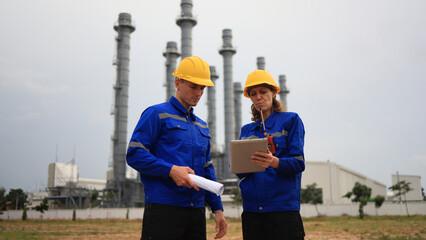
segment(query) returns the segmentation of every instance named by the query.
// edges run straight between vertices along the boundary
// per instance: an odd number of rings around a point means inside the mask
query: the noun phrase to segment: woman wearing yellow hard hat
[[[268,138],[268,152],[256,152],[251,158],[252,162],[265,168],[264,172],[237,174],[241,181],[240,186],[243,203],[242,224],[244,239],[304,239],[304,231],[303,224],[300,214],[300,203],[301,175],[305,168],[304,155],[304,126],[298,114],[283,111],[280,102],[275,98],[280,90],[273,77],[265,70],[256,70],[248,75],[244,90],[244,96],[251,99],[252,122],[242,126],[240,139],[257,138]]]

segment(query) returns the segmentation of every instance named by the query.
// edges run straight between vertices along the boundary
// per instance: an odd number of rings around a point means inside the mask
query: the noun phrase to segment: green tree
[[[76,212],[75,207],[73,210],[72,221],[76,221]]]
[[[385,197],[381,195],[377,195],[374,200],[375,204],[376,212],[376,217],[377,215],[377,211],[382,205],[385,199]]]
[[[6,207],[6,201],[5,194],[6,192],[5,188],[1,187],[3,188],[0,188],[0,215],[4,213],[2,212]]]
[[[94,191],[94,193],[93,191],[90,198],[90,202],[91,208],[94,207],[95,207],[99,204],[97,204],[97,200],[99,196],[99,192],[98,191]]]
[[[42,218],[42,214],[45,213],[43,212],[48,210],[48,199],[46,198],[44,198],[42,202],[38,205],[34,207],[35,210],[40,212],[40,218]]]
[[[399,181],[394,185],[388,188],[393,191],[395,195],[393,196],[398,197],[404,196],[404,200],[403,202],[405,203],[407,215],[409,217],[408,207],[406,199],[406,193],[407,193],[412,190],[413,190],[410,186],[411,183],[409,182],[403,181]]]
[[[313,183],[309,185],[308,184],[304,190],[302,187],[301,192],[301,203],[305,203],[314,204],[317,214],[318,217],[320,215],[317,206],[317,204],[322,204],[323,202],[323,197],[322,190],[323,189],[315,187],[318,185],[315,183]]]
[[[25,205],[28,201],[28,195],[21,189],[11,189],[5,198],[6,202],[9,201],[11,202],[11,206],[15,208],[16,210],[23,209]]]
[[[367,203],[371,195],[371,188],[367,187],[367,186],[362,184],[358,182],[356,182],[351,192],[349,192],[343,196],[341,197],[346,197],[349,199],[353,196],[352,202],[359,202],[359,215],[362,220],[364,217],[364,213],[363,208]]]
[[[23,210],[22,219],[24,221],[28,220],[27,219],[27,207],[25,206]]]

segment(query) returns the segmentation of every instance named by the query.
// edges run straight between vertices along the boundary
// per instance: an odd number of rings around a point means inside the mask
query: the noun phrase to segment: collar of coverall
[[[185,107],[183,107],[183,106],[173,95],[170,99],[170,103],[185,116],[189,115],[193,121],[195,121],[195,117],[193,113],[193,108],[192,106],[189,113]]]
[[[268,118],[264,120],[265,122],[265,128],[270,128],[272,124],[272,121],[270,119],[274,118],[270,116],[272,116],[275,115],[276,111],[273,111],[268,117]],[[261,128],[262,132],[263,130],[262,121],[257,121],[255,127],[255,129]]]

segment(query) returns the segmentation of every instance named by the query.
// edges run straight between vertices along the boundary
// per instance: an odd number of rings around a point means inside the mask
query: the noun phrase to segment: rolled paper
[[[198,187],[206,190],[216,194],[218,196],[222,194],[224,190],[224,188],[223,184],[207,179],[206,178],[191,174],[189,174],[189,175],[191,179]]]

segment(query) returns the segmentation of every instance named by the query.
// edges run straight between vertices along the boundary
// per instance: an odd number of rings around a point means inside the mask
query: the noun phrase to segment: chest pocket
[[[211,138],[210,133],[208,128],[203,128],[199,127],[199,131],[201,136],[200,141],[201,145],[203,145],[207,146],[207,145],[209,142]]]
[[[199,136],[197,140],[197,154],[203,159],[205,159],[207,157],[208,151],[207,151],[209,143],[211,138],[210,133],[208,128],[204,128],[198,127]]]
[[[164,133],[162,134],[161,135],[164,141],[169,144],[177,144],[186,142],[190,134],[189,133],[188,125],[186,122],[169,118],[164,120],[165,127],[163,129]]]
[[[274,141],[275,148],[277,152],[276,156],[277,155],[280,153],[284,152],[284,153],[288,151],[287,148],[288,148],[287,143],[287,131],[283,130],[282,132],[277,132],[273,134],[272,134]]]

